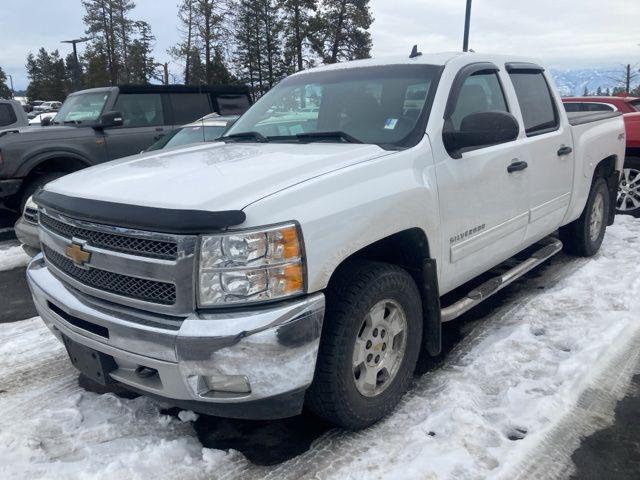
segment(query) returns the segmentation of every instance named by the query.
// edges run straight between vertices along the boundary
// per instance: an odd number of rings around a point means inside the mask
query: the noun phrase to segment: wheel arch
[[[354,252],[343,260],[335,269],[329,280],[329,285],[333,281],[340,266],[354,259],[363,259],[392,264],[405,269],[413,278],[420,292],[423,310],[423,334],[422,345],[432,357],[441,352],[441,323],[437,267],[436,260],[431,257],[428,237],[422,228],[415,227],[400,231],[378,240]]]
[[[607,225],[613,225],[616,209],[618,185],[620,180],[620,172],[615,168],[619,157],[616,155],[611,155],[601,160],[597,163],[592,176],[591,185],[598,178],[602,178],[606,181],[609,193],[609,210],[607,220]]]
[[[71,152],[51,152],[45,155],[40,155],[33,157],[26,161],[22,174],[20,176],[26,179],[35,177],[35,176],[47,173],[70,173],[92,165],[90,162],[82,156]]]

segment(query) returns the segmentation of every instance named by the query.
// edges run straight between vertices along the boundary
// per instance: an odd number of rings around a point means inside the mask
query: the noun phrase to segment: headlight
[[[301,241],[297,226],[292,223],[264,229],[205,236],[201,236],[199,271],[199,306],[219,306],[231,304],[264,301],[283,298],[304,292],[304,277]]]

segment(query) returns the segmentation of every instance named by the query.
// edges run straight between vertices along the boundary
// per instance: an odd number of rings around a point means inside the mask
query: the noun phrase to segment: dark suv
[[[238,115],[248,109],[251,103],[249,91],[245,86],[163,86],[149,85],[98,88],[80,91],[69,95],[51,124],[45,127],[29,127],[0,131],[0,201],[9,207],[22,208],[27,198],[47,182],[71,172],[96,164],[141,152],[171,130],[212,112],[222,115]]]

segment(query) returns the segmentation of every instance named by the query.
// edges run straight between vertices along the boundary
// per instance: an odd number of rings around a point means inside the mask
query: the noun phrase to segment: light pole
[[[469,35],[471,15],[471,8],[472,0],[467,0],[466,6],[465,19],[464,33],[463,44],[463,52],[467,52],[469,49]]]
[[[81,88],[79,63],[76,44],[85,42],[91,39],[88,37],[83,37],[83,38],[61,41],[61,43],[71,43],[73,47],[74,62],[73,75],[73,81],[75,90],[79,90]]]
[[[12,75],[8,74],[7,76],[9,77],[10,83],[11,94],[11,98],[14,98],[14,89],[13,84]]]

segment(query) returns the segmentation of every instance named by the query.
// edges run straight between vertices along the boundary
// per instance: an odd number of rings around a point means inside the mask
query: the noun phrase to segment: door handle
[[[572,148],[568,146],[563,146],[557,151],[557,155],[560,156],[567,155],[573,152]]]
[[[516,172],[517,171],[521,171],[527,168],[528,166],[527,162],[525,161],[524,161],[514,160],[507,168],[508,173]]]

